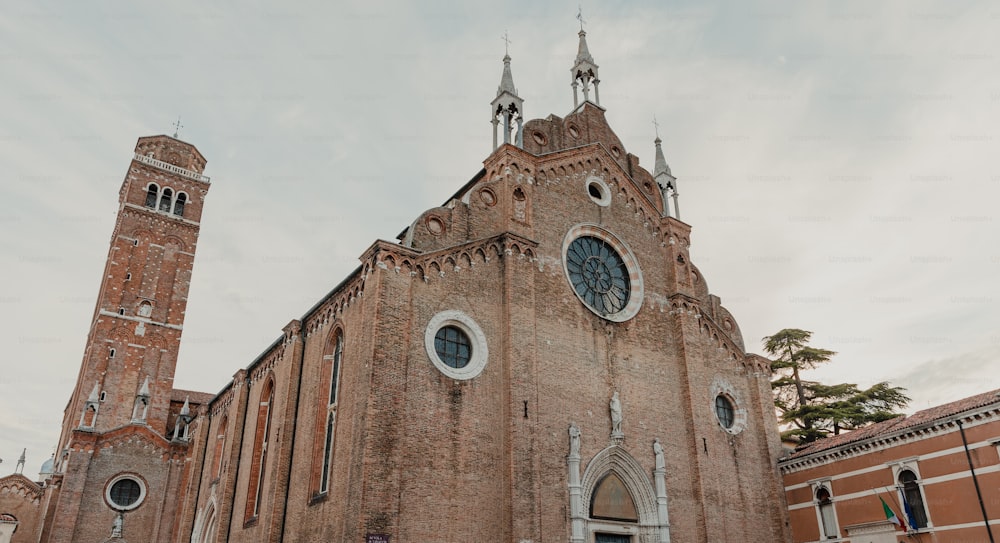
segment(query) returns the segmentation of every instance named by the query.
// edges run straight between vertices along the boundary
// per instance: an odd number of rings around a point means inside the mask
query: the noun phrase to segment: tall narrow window
[[[823,537],[827,539],[835,539],[839,537],[834,510],[834,506],[832,500],[830,492],[826,487],[820,487],[816,492],[816,498],[821,524]]]
[[[922,494],[918,483],[916,474],[910,470],[904,470],[899,473],[898,479],[904,499],[903,508],[909,524],[913,527],[919,529],[927,527],[928,520]]]
[[[171,189],[165,188],[162,193],[158,207],[159,211],[170,212],[173,197],[173,193]]]
[[[184,208],[187,201],[187,195],[182,192],[177,195],[177,198],[174,207],[173,214],[177,216],[183,216],[184,212]]]
[[[271,414],[274,395],[273,379],[269,379],[264,386],[261,393],[257,416],[257,421],[249,482],[250,480],[246,508],[246,521],[250,521],[256,518],[259,512],[262,496],[262,491],[268,456],[268,444],[270,433]]]
[[[338,393],[344,346],[344,337],[342,329],[336,329],[328,340],[320,369],[320,385],[322,392],[317,400],[318,405],[314,428],[315,439],[313,446],[313,466],[310,484],[313,497],[317,498],[325,496],[330,487],[337,418]]]
[[[226,432],[228,425],[228,417],[223,416],[218,427],[212,466],[211,470],[212,478],[217,480],[221,475],[222,463],[226,442]]]
[[[145,202],[145,206],[151,208],[155,209],[157,202],[159,187],[155,184],[150,184],[147,193]]]
[[[319,492],[324,493],[328,492],[330,470],[332,459],[333,437],[336,419],[336,412],[339,381],[339,376],[343,350],[343,336],[342,332],[337,332],[334,344],[333,354],[330,363],[330,382],[328,400],[326,408],[326,424],[321,478]]]
[[[332,406],[336,404],[337,400],[337,396],[339,379],[339,373],[343,350],[343,333],[338,333],[336,337],[332,362],[332,367],[330,384],[329,399],[328,404]]]

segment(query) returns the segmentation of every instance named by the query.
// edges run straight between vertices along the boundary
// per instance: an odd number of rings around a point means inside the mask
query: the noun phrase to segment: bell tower
[[[210,186],[210,179],[202,173],[207,161],[194,146],[169,136],[140,137],[119,194],[118,214],[76,385],[66,409],[58,451],[68,451],[75,433],[100,434],[128,425],[144,425],[157,434],[169,438],[168,417],[178,350],[180,342],[204,199]],[[64,455],[57,453],[58,472]]]

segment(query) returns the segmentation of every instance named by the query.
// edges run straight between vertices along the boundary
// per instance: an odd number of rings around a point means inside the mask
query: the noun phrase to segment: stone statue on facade
[[[116,516],[112,526],[111,538],[121,538],[123,530],[123,514],[119,512]]]
[[[621,426],[623,418],[622,413],[622,407],[618,392],[615,391],[610,401],[610,411],[612,426],[612,432],[611,434],[613,438],[619,438],[623,436]]]
[[[654,439],[653,445],[653,449],[655,457],[655,469],[665,469],[664,451],[659,439]]]
[[[579,456],[580,452],[580,440],[581,432],[579,428],[572,422],[569,427],[570,445],[570,456]]]

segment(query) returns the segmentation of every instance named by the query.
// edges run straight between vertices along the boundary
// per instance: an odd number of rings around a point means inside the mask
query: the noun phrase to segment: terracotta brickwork
[[[57,466],[40,502],[44,518],[40,542],[103,541],[116,520],[105,491],[123,475],[141,482],[145,497],[140,506],[124,513],[124,538],[131,541],[198,542],[365,541],[373,535],[396,543],[469,541],[591,543],[600,534],[616,534],[636,543],[788,541],[787,514],[776,466],[780,451],[765,359],[746,353],[741,332],[692,261],[691,227],[666,213],[660,187],[608,125],[603,107],[586,100],[564,117],[538,118],[515,129],[517,145],[501,144],[483,163],[483,169],[443,205],[423,212],[394,242],[376,241],[360,256],[360,266],[305,314],[288,322],[279,338],[214,397],[171,388],[202,207],[208,187],[203,158],[192,146],[164,136],[141,139],[121,192],[121,208],[77,387],[67,409]],[[579,239],[592,243],[585,273],[567,269],[567,252]],[[330,395],[337,336],[342,338],[335,400]],[[727,417],[715,407],[720,396],[733,408]]]
[[[484,169],[443,206],[425,211],[401,237],[401,243],[376,242],[361,256],[361,267],[299,320],[221,394],[209,411],[209,435],[217,435],[215,421],[226,420],[238,430],[207,445],[206,457],[222,456],[221,477],[214,477],[211,465],[202,466],[194,540],[235,541],[363,541],[368,534],[387,534],[395,541],[567,541],[573,537],[572,518],[590,513],[570,510],[568,464],[570,423],[581,429],[581,472],[595,481],[621,457],[637,466],[626,486],[648,516],[636,523],[589,519],[583,539],[592,542],[595,532],[631,534],[634,541],[658,541],[653,440],[662,442],[670,541],[785,541],[787,527],[775,463],[780,451],[770,399],[767,361],[745,353],[738,327],[690,260],[690,226],[662,214],[662,200],[635,180],[652,180],[606,125],[603,110],[587,102],[541,139],[559,143],[572,136],[556,132],[571,122],[581,140],[562,143],[540,156],[507,144],[487,158]],[[644,293],[637,315],[625,322],[609,322],[587,309],[573,293],[564,270],[562,253],[568,231],[579,225],[611,233],[634,253]],[[467,380],[449,379],[430,360],[425,341],[427,324],[442,311],[457,311],[470,317],[481,330],[490,354],[481,374]],[[319,492],[328,413],[331,344],[336,332],[344,334],[328,490]],[[261,433],[260,399],[272,378],[274,390],[266,463],[258,474]],[[713,399],[722,392],[734,398],[740,427],[726,431],[715,415]],[[607,402],[617,390],[623,403],[622,439],[614,440]],[[596,205],[586,183],[596,176],[612,190],[610,206]],[[527,122],[526,135],[553,125],[551,119]],[[252,500],[259,479],[263,498],[254,517]],[[248,397],[245,405],[233,400],[239,389]]]
[[[210,180],[202,174],[206,161],[193,146],[167,136],[141,137],[119,193],[120,206],[77,383],[66,409],[52,475],[40,491],[38,529],[29,541],[60,543],[107,540],[119,514],[111,505],[110,488],[122,478],[134,482],[135,501],[118,508],[124,511],[123,538],[139,541],[172,541],[182,536],[182,498],[192,478],[191,463],[202,459],[194,444],[196,426],[187,426],[213,395],[172,388],[204,200]]]
[[[17,525],[10,540],[11,543],[35,543],[39,538],[42,525],[42,512],[44,497],[43,490],[38,484],[21,474],[11,474],[0,479],[0,515],[10,515],[16,519]]]
[[[780,466],[784,481],[794,541],[813,542],[830,540],[875,543],[918,541],[938,543],[988,542],[987,518],[995,540],[1000,536],[1000,436],[1000,391],[992,391],[852,432],[821,440],[781,461]],[[908,528],[895,526],[888,521],[879,498],[885,501],[897,516],[910,521]],[[904,503],[909,504],[913,517],[906,517]],[[983,499],[981,507],[976,488],[976,481]],[[913,482],[906,485],[907,473],[912,474]],[[826,496],[830,497],[828,504],[817,497]]]

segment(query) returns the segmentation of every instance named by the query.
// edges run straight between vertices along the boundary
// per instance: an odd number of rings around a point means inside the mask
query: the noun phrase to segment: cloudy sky
[[[8,1],[0,15],[0,254],[0,334],[6,347],[0,365],[0,474],[8,472],[25,446],[30,474],[50,455],[78,370],[117,209],[117,194],[138,137],[171,132],[180,115],[180,136],[206,155],[213,184],[206,203],[175,386],[214,393],[352,269],[374,238],[391,239],[425,209],[439,205],[479,170],[491,147],[489,105],[500,79],[504,30],[510,32],[513,75],[529,118],[568,114],[572,107],[569,69],[577,50],[577,2],[455,3],[299,2],[164,2],[153,4],[113,0],[68,2]],[[1000,120],[1000,6],[990,2],[751,2],[585,2],[589,47],[600,67],[602,104],[627,149],[652,166],[655,114],[669,162],[680,183],[682,218],[694,227],[692,255],[711,287],[740,322],[749,350],[759,352],[760,338],[788,326],[813,330],[814,344],[840,353],[815,378],[869,385],[884,379],[909,389],[914,410],[1000,387],[1000,288],[998,124]]]

